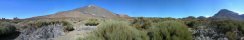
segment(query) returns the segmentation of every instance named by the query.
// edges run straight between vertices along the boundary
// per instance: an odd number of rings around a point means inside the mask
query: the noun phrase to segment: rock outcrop
[[[228,40],[228,38],[222,33],[218,33],[214,28],[203,26],[198,26],[201,28],[197,29],[194,29],[193,32],[193,36],[194,40]]]
[[[199,26],[199,28],[197,29],[193,29],[191,30],[193,35],[193,39],[196,40],[230,40],[226,34],[227,33],[223,33],[217,30],[218,29],[212,26],[207,26],[209,27],[205,26]],[[241,32],[237,31],[234,32],[238,33],[236,35],[237,40],[243,40],[244,37],[242,36]]]
[[[54,25],[43,26],[39,28],[32,27],[27,29],[26,29],[22,31],[21,30],[21,34],[14,40],[53,40],[53,38],[66,34],[64,32],[64,27],[60,24],[56,24]]]

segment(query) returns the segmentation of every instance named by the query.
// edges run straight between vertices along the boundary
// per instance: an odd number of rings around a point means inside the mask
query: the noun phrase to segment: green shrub
[[[177,20],[174,18],[168,17],[164,18],[156,17],[135,17],[131,24],[132,26],[137,28],[138,29],[146,29],[146,30],[150,28],[152,26],[154,26],[151,24],[165,21],[172,20]]]
[[[14,32],[16,29],[13,23],[7,22],[0,22],[0,35],[10,33]]]
[[[89,35],[89,36],[85,38],[81,38],[80,40],[148,40],[148,38],[145,32],[137,30],[137,29],[130,26],[129,27],[129,23],[122,21],[113,21],[109,20],[111,21],[106,21],[101,23],[101,24],[98,25],[97,29],[90,34]]]
[[[238,36],[243,36],[244,32],[244,25],[243,24],[244,22],[240,21],[228,20],[222,20],[220,21],[212,21],[211,23],[212,25],[210,26],[214,26],[216,28],[217,32],[225,34],[228,38],[230,40],[237,40],[238,38]]]
[[[132,23],[132,26],[137,28],[138,29],[147,29],[152,26],[152,22],[150,20],[143,17],[137,17],[139,18],[135,18]]]
[[[172,20],[170,21],[165,21],[160,23],[154,24],[154,27],[151,27],[150,30],[149,35],[151,40],[192,40],[192,35],[190,31],[189,33],[187,26],[182,23],[183,22],[177,21]]]
[[[238,23],[235,21],[229,20],[226,20],[222,21],[212,21],[211,25],[212,24],[211,26],[215,26],[216,30],[218,30],[218,32],[225,33],[229,31],[236,31],[238,28]]]
[[[200,25],[201,26],[208,26],[209,24],[207,20],[184,20],[184,22],[187,26],[191,28],[198,29]]]
[[[61,21],[61,22],[65,27],[64,26],[65,30],[71,31],[74,30],[73,25],[70,23],[66,21]]]
[[[88,19],[85,24],[87,26],[97,26],[99,24],[99,20],[97,19]]]
[[[190,20],[192,21],[185,21],[186,25],[189,27],[194,28],[198,28],[196,27],[200,25],[197,25],[200,23],[195,20]]]
[[[226,36],[227,36],[229,40],[237,40],[237,33],[233,32],[226,32]]]
[[[244,22],[240,22],[242,23],[239,23],[239,27],[238,28],[242,33],[243,35],[244,33]]]

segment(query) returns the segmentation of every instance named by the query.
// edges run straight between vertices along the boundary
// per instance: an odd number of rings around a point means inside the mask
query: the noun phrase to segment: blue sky
[[[243,14],[244,12],[244,0],[0,0],[0,18],[11,18],[16,17],[23,18],[27,18],[35,16],[40,16],[44,15],[53,14],[57,12],[63,11],[70,10],[81,7],[91,4],[95,4],[96,5],[104,8],[115,13],[122,14],[126,14],[133,17],[143,16],[148,17],[169,17],[180,18],[190,16],[211,16],[215,14],[221,9],[228,9],[238,13]]]

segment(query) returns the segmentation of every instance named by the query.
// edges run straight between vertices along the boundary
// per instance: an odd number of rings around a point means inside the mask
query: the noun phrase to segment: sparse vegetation
[[[97,26],[99,24],[99,20],[97,19],[88,19],[85,24],[87,26]]]
[[[238,28],[242,33],[240,34],[244,34],[244,22],[240,22],[242,23],[239,23],[239,27]]]
[[[212,21],[212,27],[213,25],[216,29],[217,28],[218,31],[224,33],[228,32],[229,31],[234,31],[238,30],[238,28],[239,24],[238,26],[239,23],[235,21],[229,20],[226,20],[222,21]]]
[[[31,21],[28,23],[30,26],[38,28],[44,26],[53,25],[58,24],[62,24],[63,25],[65,29],[64,30],[70,31],[74,30],[73,25],[70,23],[66,21],[61,21],[55,20],[57,21],[53,20],[36,20],[38,21],[33,21],[35,22]]]
[[[230,39],[228,40],[237,40],[237,33],[235,32],[226,32],[226,36]]]
[[[88,37],[84,38],[80,38],[80,40],[192,40],[192,35],[190,31],[188,31],[188,29],[186,25],[185,25],[183,21],[172,19],[159,19],[163,21],[158,22],[148,22],[151,24],[146,26],[148,27],[148,30],[140,30],[142,29],[146,29],[142,27],[144,26],[145,28],[145,24],[141,24],[139,23],[142,22],[140,23],[144,23],[150,20],[149,19],[147,20],[143,19],[145,18],[140,18],[138,19],[134,19],[137,20],[132,22],[132,24],[132,26],[135,26],[135,24],[139,25],[140,24],[141,26],[137,27],[134,28],[134,27],[129,26],[129,23],[128,23],[121,21],[108,21],[102,22],[102,23],[98,25],[98,29],[94,31],[90,34],[89,35]],[[158,20],[159,21],[156,17],[155,20]],[[133,23],[133,22],[137,22],[135,23]]]
[[[152,26],[152,21],[146,18],[142,17],[138,17],[137,19],[136,17],[132,23],[132,26],[137,28],[138,29],[147,29]]]
[[[187,26],[182,23],[183,22],[177,21],[172,20],[170,21],[165,21],[160,23],[156,23],[154,26],[154,27],[151,28],[149,34],[149,35],[151,39],[152,40],[192,40],[192,35],[190,31],[189,33]]]
[[[140,31],[135,28],[134,28],[130,26],[129,27],[129,23],[122,21],[113,21],[109,20],[111,21],[106,21],[101,23],[101,24],[98,25],[98,29],[97,29],[90,34],[89,35],[89,36],[85,38],[81,38],[80,40],[148,40],[148,38],[146,34],[146,32]]]
[[[16,29],[13,23],[7,22],[0,22],[0,35],[5,34],[11,33],[15,31]]]

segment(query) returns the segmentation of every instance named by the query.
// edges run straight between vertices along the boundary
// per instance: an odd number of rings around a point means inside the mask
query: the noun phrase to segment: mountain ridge
[[[90,18],[98,18],[113,19],[119,19],[124,17],[118,16],[121,14],[117,14],[109,11],[101,7],[97,6],[93,4],[92,5],[88,5],[83,7],[78,8],[66,11],[56,12],[58,13],[48,15],[40,16],[39,16],[28,18],[26,19],[66,19],[69,18],[67,19],[72,18],[87,19]],[[128,14],[127,17],[129,17]]]
[[[212,15],[211,19],[216,20],[230,20],[243,21],[244,19],[244,14],[240,14],[229,10],[227,9],[221,9],[220,11],[213,16]]]

